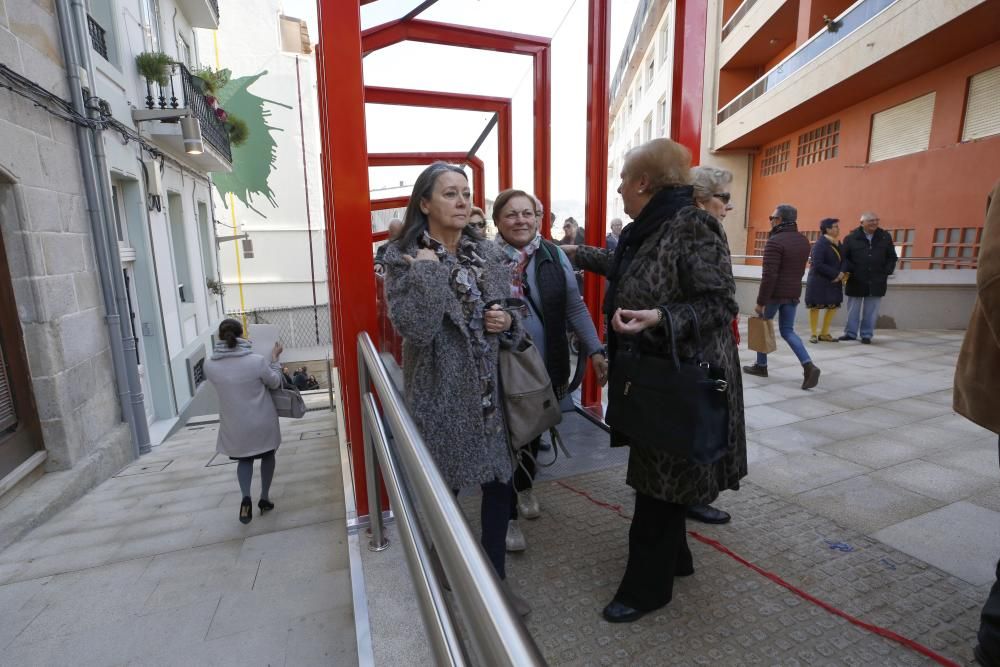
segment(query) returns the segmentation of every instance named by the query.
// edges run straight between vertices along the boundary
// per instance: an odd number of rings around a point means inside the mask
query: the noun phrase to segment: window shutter
[[[970,80],[962,141],[969,141],[1000,133],[1000,67],[996,67],[973,76]]]
[[[873,115],[869,159],[869,163],[927,150],[929,142],[935,97],[933,92]]]
[[[4,431],[17,423],[17,417],[15,409],[14,400],[9,382],[5,359],[4,359],[2,347],[0,347],[0,431]]]

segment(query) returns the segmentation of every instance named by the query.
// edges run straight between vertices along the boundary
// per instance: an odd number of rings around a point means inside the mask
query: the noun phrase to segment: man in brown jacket
[[[810,244],[807,238],[797,231],[797,210],[792,205],[780,204],[769,218],[771,225],[770,237],[764,249],[762,277],[758,293],[756,311],[757,316],[770,320],[778,316],[780,334],[796,355],[803,367],[804,376],[802,389],[811,389],[818,384],[820,369],[814,365],[800,338],[793,330],[797,306],[801,293],[803,276],[810,251]],[[760,377],[768,377],[767,355],[758,351],[756,364],[743,367],[744,373]]]
[[[988,201],[986,220],[982,234],[977,276],[977,298],[958,360],[955,377],[953,406],[955,411],[988,430],[1000,434],[1000,412],[997,408],[1000,397],[1000,183],[997,183]],[[975,655],[980,664],[990,667],[1000,665],[1000,561],[997,562],[997,578],[982,611]]]

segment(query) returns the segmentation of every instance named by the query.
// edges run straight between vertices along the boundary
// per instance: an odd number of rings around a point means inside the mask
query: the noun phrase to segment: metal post
[[[707,34],[707,3],[687,0],[677,0],[674,25],[673,72],[671,98],[671,123],[669,136],[689,149],[692,155],[692,165],[700,164],[705,61]]]
[[[369,523],[368,533],[371,537],[368,547],[370,551],[378,552],[389,547],[388,539],[384,536],[384,529],[378,480],[378,460],[373,435],[367,421],[362,414],[362,429],[364,441],[364,466],[366,475]],[[371,379],[366,363],[361,353],[359,343],[358,351],[359,398],[363,402],[371,391]]]

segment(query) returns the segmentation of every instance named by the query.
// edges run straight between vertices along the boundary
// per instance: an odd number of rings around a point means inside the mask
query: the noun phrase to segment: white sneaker
[[[526,550],[526,541],[517,520],[510,520],[508,523],[508,528],[506,536],[506,550],[509,552],[517,552]]]
[[[518,493],[518,503],[517,505],[519,516],[529,519],[537,519],[540,515],[540,505],[532,489],[527,489]]]

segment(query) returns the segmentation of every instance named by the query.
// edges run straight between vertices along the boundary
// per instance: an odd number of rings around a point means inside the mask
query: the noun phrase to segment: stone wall
[[[48,457],[46,465],[49,472],[86,467],[89,486],[103,480],[121,468],[132,456],[128,429],[121,421],[83,185],[74,126],[45,112],[8,90],[0,90],[0,219],[32,380],[32,385]],[[32,2],[0,0],[0,62],[66,100],[69,96],[54,5],[43,0]]]

